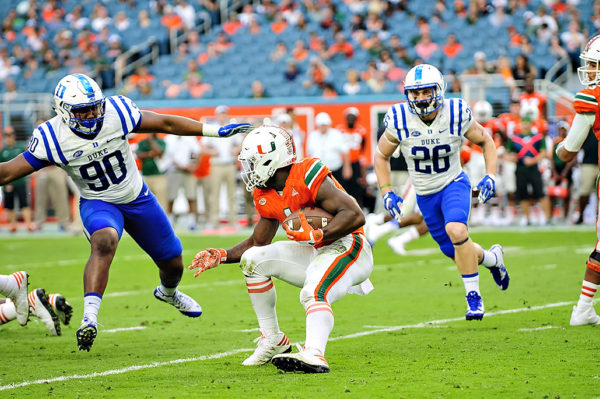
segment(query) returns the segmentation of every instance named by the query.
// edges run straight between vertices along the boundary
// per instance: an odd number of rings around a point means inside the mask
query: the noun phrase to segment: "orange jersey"
[[[345,124],[340,124],[335,128],[345,135],[344,138],[348,139],[349,154],[348,152],[350,162],[353,163],[362,161],[365,156],[365,152],[366,144],[368,139],[367,134],[367,129],[363,125],[359,124],[355,124],[354,129],[349,129]]]
[[[547,101],[546,98],[543,94],[536,92],[531,93],[522,93],[519,98],[520,103],[522,108],[528,106],[535,107],[538,109],[540,117],[544,117],[543,111],[545,102]]]
[[[600,86],[592,86],[584,89],[576,93],[573,104],[576,113],[595,113],[595,120],[592,129],[596,137],[600,140],[600,109],[599,105],[600,91]],[[598,151],[600,156],[600,145]]]
[[[497,148],[500,144],[500,139],[498,135],[503,129],[502,122],[497,118],[492,118],[484,123],[480,123],[488,132],[493,139]],[[477,152],[482,153],[482,148],[478,145],[469,142],[469,144],[472,148],[472,150]]]
[[[335,180],[326,166],[318,158],[305,158],[292,165],[285,186],[281,195],[275,190],[270,188],[265,189],[255,188],[253,192],[254,202],[257,210],[261,217],[269,219],[276,219],[281,223],[292,213],[302,208],[317,206],[316,199],[319,188],[326,177],[330,176],[334,183],[340,190],[344,191],[341,185]],[[362,227],[354,232],[356,233],[363,233]]]

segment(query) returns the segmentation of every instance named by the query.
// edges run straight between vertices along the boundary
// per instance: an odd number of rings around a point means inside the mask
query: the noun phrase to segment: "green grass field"
[[[472,232],[473,239],[486,247],[499,241],[505,248],[505,260],[512,279],[508,291],[499,291],[486,269],[481,269],[481,286],[486,308],[484,321],[465,322],[464,288],[455,266],[441,254],[428,236],[407,246],[411,256],[397,257],[382,241],[375,246],[374,292],[364,298],[350,294],[334,305],[335,325],[326,354],[332,372],[324,375],[283,374],[271,365],[249,368],[240,364],[253,350],[259,332],[238,265],[223,265],[194,279],[191,271],[186,271],[180,288],[200,302],[205,312],[199,319],[187,319],[171,307],[154,299],[152,293],[159,280],[156,267],[131,239],[123,238],[117,253],[98,320],[103,326],[90,353],[77,351],[75,333],[82,315],[82,271],[90,249],[84,237],[1,237],[0,273],[5,274],[24,269],[30,273],[31,288],[42,287],[65,295],[74,308],[73,324],[64,328],[62,337],[50,337],[42,324],[33,320],[24,328],[14,322],[0,327],[1,360],[0,397],[113,398],[137,397],[158,398],[220,397],[243,398],[433,398],[460,397],[483,398],[600,398],[600,331],[597,326],[568,327],[571,309],[579,295],[586,260],[596,240],[594,231],[589,228],[581,230]],[[294,343],[304,340],[304,314],[298,289],[277,281],[279,324]],[[184,262],[189,262],[196,251],[208,246],[230,247],[243,237],[183,236]]]

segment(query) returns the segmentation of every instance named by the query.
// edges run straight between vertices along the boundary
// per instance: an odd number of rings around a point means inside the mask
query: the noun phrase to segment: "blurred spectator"
[[[45,222],[47,217],[48,204],[51,204],[59,226],[59,231],[65,231],[69,228],[70,222],[69,202],[66,173],[60,168],[56,166],[50,166],[39,170],[35,175],[35,215],[34,219],[35,225],[35,229],[40,230]]]
[[[282,14],[277,12],[276,16],[275,21],[271,22],[270,26],[271,30],[274,34],[279,34],[283,33],[286,29],[287,27],[287,23]]]
[[[582,48],[586,43],[586,39],[584,35],[580,30],[579,23],[574,20],[569,23],[568,31],[562,33],[560,36],[561,41],[564,43],[566,50],[571,60],[572,66],[575,71],[579,65],[579,58],[580,52]]]
[[[195,30],[191,30],[190,32],[189,30],[187,37],[186,42],[189,53],[195,56],[199,55],[203,49],[203,45],[200,41],[198,32]]]
[[[89,19],[83,15],[83,7],[80,5],[76,5],[70,13],[66,15],[65,20],[73,30],[80,30],[89,25]]]
[[[270,56],[270,60],[276,62],[287,56],[288,51],[286,46],[284,42],[282,41],[278,41],[276,45],[274,50],[271,52]]]
[[[130,23],[129,19],[124,11],[119,11],[115,17],[114,22],[114,26],[118,29],[116,30],[122,31],[126,30],[130,27]]]
[[[560,40],[558,36],[553,36],[550,41],[550,52],[554,57],[556,61],[560,60],[568,56],[568,55],[567,51],[563,48],[560,42]]]
[[[287,5],[283,3],[280,5],[283,17],[290,25],[294,26],[298,24],[301,19],[305,18],[303,13],[300,7],[298,2],[293,1],[289,1]]]
[[[524,81],[527,77],[536,78],[537,76],[537,70],[534,66],[530,64],[529,59],[524,55],[520,54],[515,57],[515,64],[512,69],[512,73],[515,80],[520,80]]]
[[[172,84],[167,87],[165,94],[166,98],[175,98],[179,97],[182,93],[189,93],[190,97],[195,98],[200,98],[204,96],[208,91],[212,90],[212,84],[202,82],[201,74],[189,73],[182,84]]]
[[[9,104],[17,98],[18,94],[16,82],[13,78],[7,78],[4,83],[4,90],[2,94],[2,96],[3,102]],[[7,129],[9,128],[7,125]]]
[[[296,61],[301,62],[305,60],[308,56],[309,54],[309,50],[308,50],[304,41],[299,39],[295,43],[294,47],[292,51],[292,55]]]
[[[323,111],[316,115],[315,122],[317,129],[310,133],[307,139],[306,152],[306,156],[319,158],[330,170],[334,178],[340,182],[352,176],[352,170],[348,156],[348,149],[346,141],[344,137],[340,131],[331,127],[332,123],[330,116]]]
[[[495,72],[493,63],[488,63],[486,57],[485,52],[479,51],[474,54],[474,60],[475,64],[467,72],[468,74],[483,75],[490,74]]]
[[[365,24],[368,31],[377,33],[386,31],[386,27],[385,23],[378,14],[374,13],[369,13],[366,20]]]
[[[371,34],[370,39],[370,45],[368,49],[369,54],[373,57],[378,58],[383,51],[387,51],[388,49],[377,34]]]
[[[593,131],[591,128],[587,137],[582,146],[583,154],[580,167],[580,177],[578,195],[579,216],[575,223],[581,225],[584,221],[584,212],[589,203],[591,193],[592,194],[596,195],[597,190],[598,170],[598,141]],[[593,215],[597,214],[594,210]]]
[[[548,119],[547,114],[547,99],[545,95],[541,93],[534,90],[534,79],[531,77],[527,77],[524,82],[523,88],[524,92],[520,95],[519,100],[522,108],[536,108],[540,117],[544,119]]]
[[[332,28],[335,22],[335,18],[334,13],[331,8],[327,7],[323,9],[323,12],[322,17],[320,20],[319,25],[322,29],[326,30]]]
[[[354,48],[351,43],[347,41],[344,33],[340,32],[335,35],[335,41],[329,48],[327,52],[327,57],[330,58],[334,57],[338,54],[344,55],[346,59],[352,58],[354,53]]]
[[[509,37],[509,46],[514,47],[520,46],[520,45],[522,41],[522,35],[516,30],[515,26],[511,25],[507,27],[507,29]]]
[[[91,75],[92,71],[90,67],[84,63],[83,57],[81,56],[78,56],[74,57],[70,65],[69,70],[69,74],[75,74],[77,73],[87,75]],[[37,61],[35,61],[36,63],[37,65]]]
[[[223,30],[227,35],[231,36],[235,35],[238,31],[239,29],[243,27],[243,24],[240,22],[236,13],[232,12],[229,16],[229,18],[227,22],[225,22],[222,26]]]
[[[182,64],[187,62],[189,58],[190,55],[188,51],[188,47],[186,43],[182,42],[177,46],[177,50],[175,58],[173,59],[173,63],[176,64]]]
[[[341,183],[348,193],[356,199],[362,209],[366,188],[366,182],[365,178],[366,174],[365,167],[369,162],[365,151],[368,139],[369,139],[367,129],[362,124],[358,123],[359,111],[356,107],[348,107],[343,112],[344,118],[344,122],[336,127],[344,136],[349,151],[348,157],[351,167],[352,173],[351,177],[345,179]]]
[[[454,58],[455,57],[462,51],[463,47],[457,40],[455,35],[453,34],[449,34],[451,35],[448,35],[446,43],[443,47],[443,51],[446,57],[450,58]]]
[[[7,211],[11,233],[17,231],[17,217],[15,209],[15,199],[16,199],[26,224],[29,231],[36,230],[32,224],[31,215],[31,211],[29,203],[28,182],[28,176],[20,179],[16,180],[9,184],[3,186],[4,198],[4,207]],[[3,131],[4,145],[0,151],[0,162],[6,162],[16,157],[25,151],[25,146],[16,143],[16,139],[15,132],[12,126],[6,126]]]
[[[220,21],[220,7],[217,0],[199,0],[198,3],[201,4],[203,10],[207,12],[210,16],[211,20],[211,25],[218,25]]]
[[[488,20],[491,25],[495,27],[506,27],[512,23],[512,17],[506,14],[504,6],[496,6],[495,11],[489,16]]]
[[[220,53],[217,50],[215,43],[211,42],[209,42],[206,47],[206,51],[202,53],[198,56],[197,60],[200,65],[204,65],[205,64],[211,59],[220,57]]]
[[[361,72],[360,77],[363,82],[367,82],[370,79],[374,77],[375,73],[377,70],[376,62],[374,61],[369,61],[365,70]]]
[[[180,30],[183,26],[183,22],[180,16],[175,13],[172,6],[167,4],[163,9],[163,15],[160,20],[162,25],[166,27],[169,30]]]
[[[257,80],[256,80],[251,83],[251,93],[250,98],[255,99],[264,98],[269,97],[261,81]]]
[[[226,140],[217,138],[207,137],[202,138],[203,143],[210,151],[214,151],[219,154],[210,158],[211,168],[209,179],[211,198],[213,202],[213,210],[208,216],[209,223],[207,227],[212,228],[218,227],[219,219],[221,212],[221,190],[224,184],[226,191],[226,199],[228,206],[228,221],[231,225],[235,225],[237,217],[236,174],[237,176],[237,154],[239,153],[241,141],[239,137],[234,136]],[[218,124],[223,125],[230,123],[228,114],[229,110],[228,106],[221,105],[216,107],[215,114]]]
[[[138,143],[136,154],[137,158],[141,160],[141,169],[142,175],[148,187],[155,196],[165,211],[167,211],[169,206],[167,192],[167,182],[166,177],[159,167],[159,162],[165,151],[166,146],[165,141],[158,137],[156,133],[145,135],[145,138]]]
[[[195,10],[193,6],[186,0],[178,0],[174,9],[175,14],[180,18],[182,23],[185,28],[189,30],[194,29],[196,25],[196,21]]]
[[[386,81],[385,74],[384,72],[380,70],[376,70],[371,78],[366,81],[366,83],[371,90],[375,93],[379,93],[383,92],[386,86]]]
[[[353,14],[351,17],[350,25],[350,29],[353,33],[354,32],[358,30],[366,30],[366,26],[364,20],[364,16],[361,14]]]
[[[91,26],[94,31],[99,32],[104,28],[111,24],[113,20],[109,16],[108,11],[105,6],[104,6],[99,3],[95,3],[93,11],[91,17]]]
[[[324,51],[326,47],[325,44],[324,39],[321,37],[315,32],[311,32],[309,35],[309,48],[310,50],[318,53]]]
[[[149,16],[148,11],[144,9],[143,9],[139,11],[138,16],[138,26],[143,29],[148,28],[151,24],[151,20]]]
[[[122,48],[120,39],[118,35],[111,35],[108,41],[108,48],[106,52],[106,56],[110,59],[108,60],[113,60],[119,56],[123,53],[123,48]]]
[[[175,216],[173,213],[173,204],[179,193],[182,188],[188,204],[189,213],[188,214],[187,223],[190,230],[195,229],[196,217],[196,181],[194,175],[196,170],[200,148],[197,139],[191,136],[166,135],[165,140],[165,147],[163,159],[167,182],[168,204],[167,212],[172,223],[176,224]]]
[[[296,63],[293,59],[289,59],[286,65],[286,69],[284,73],[284,78],[288,81],[294,81],[299,75],[301,73]]]
[[[326,82],[330,75],[331,71],[322,61],[319,57],[314,56],[310,58],[310,63],[308,68],[307,73],[309,80],[303,82],[304,87],[309,87],[315,85],[321,87]]]
[[[240,22],[245,26],[249,26],[251,22],[256,20],[257,16],[254,12],[252,4],[249,3],[244,5],[242,13],[238,17]]]
[[[533,16],[528,23],[528,28],[530,27],[536,32],[537,30],[539,38],[539,29],[546,29],[552,34],[556,33],[558,29],[558,25],[556,19],[551,15],[547,14],[547,10],[545,6],[539,6],[537,10],[537,15]]]
[[[453,73],[447,77],[448,85],[448,92],[454,94],[461,94],[462,92],[462,87],[460,77]]]
[[[555,151],[559,143],[565,139],[569,130],[569,124],[563,120],[556,123],[558,134],[553,140],[552,157],[552,183],[548,188],[548,194],[550,198],[550,202],[551,208],[550,213],[554,218],[554,209],[558,206],[558,202],[562,202],[563,210],[562,214],[564,219],[567,219],[569,214],[569,206],[571,201],[572,177],[572,172],[573,168],[577,163],[577,158],[573,158],[570,162],[566,163],[559,159]]]
[[[296,148],[296,153],[297,159],[302,159],[304,156],[304,137],[303,139],[304,132],[300,130],[297,126],[297,124],[295,128],[291,115],[286,112],[279,114],[275,119],[275,123],[279,126],[289,131],[292,135],[293,140]],[[292,114],[294,109],[289,109]]]
[[[202,223],[205,225],[208,223],[209,217],[214,212],[215,202],[215,196],[210,191],[209,177],[210,175],[210,157],[219,155],[217,150],[205,145],[205,141],[202,137],[198,137],[200,148],[200,154],[197,168],[194,174],[197,183],[197,187],[201,189],[202,197],[200,201],[203,206],[203,211],[202,218],[198,209],[198,220],[202,219]]]
[[[225,34],[221,32],[217,34],[217,38],[215,42],[215,46],[216,50],[220,53],[224,53],[232,47],[233,47],[233,43],[229,40]]]
[[[250,23],[250,25],[248,29],[250,34],[252,35],[256,35],[260,33],[262,30],[261,26],[260,25],[256,19],[253,19]]]
[[[358,71],[355,69],[349,69],[346,73],[346,77],[347,81],[343,84],[343,93],[347,95],[354,95],[358,94],[361,90]]]
[[[325,98],[334,98],[338,97],[338,95],[337,91],[332,83],[327,82],[322,85],[322,89],[323,91],[322,96]]]

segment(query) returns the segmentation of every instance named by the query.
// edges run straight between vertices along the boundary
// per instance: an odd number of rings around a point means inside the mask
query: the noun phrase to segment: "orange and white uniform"
[[[333,303],[349,293],[367,294],[373,287],[368,279],[373,267],[373,259],[370,247],[361,228],[333,242],[329,242],[317,247],[292,241],[278,241],[262,247],[252,247],[244,253],[239,265],[246,276],[249,293],[259,293],[273,289],[272,276],[302,288],[300,299],[305,308],[315,301]],[[337,187],[343,190],[339,183],[333,179],[328,168],[318,158],[305,158],[292,165],[286,184],[282,192],[278,192],[272,189],[255,189],[253,194],[257,211],[264,218],[275,219],[282,223],[287,216],[301,208],[315,206],[318,191],[325,178],[331,178]]]
[[[519,96],[519,100],[522,108],[525,107],[534,107],[538,109],[540,117],[544,115],[543,110],[544,112],[544,105],[547,101],[546,96],[538,92],[534,92],[530,93],[523,93]]]
[[[576,113],[566,138],[560,143],[558,147],[563,147],[570,152],[576,152],[580,150],[588,134],[590,129],[592,129],[596,137],[600,139],[600,86],[591,85],[575,94],[573,105]],[[596,244],[595,250],[600,252],[600,206],[598,209],[599,214],[596,220],[596,228],[598,240]],[[598,194],[600,199],[600,191]]]

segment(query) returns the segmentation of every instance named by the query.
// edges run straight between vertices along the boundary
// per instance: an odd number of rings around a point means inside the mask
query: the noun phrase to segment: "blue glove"
[[[397,195],[392,191],[387,191],[383,197],[384,207],[399,224],[403,215],[400,206],[403,202],[402,198]]]
[[[478,198],[479,202],[483,204],[487,202],[491,198],[495,195],[495,177],[489,174],[485,174],[487,175],[481,180],[476,188],[480,190]]]
[[[218,133],[219,137],[228,137],[232,136],[236,134],[240,134],[247,133],[255,127],[251,124],[247,123],[238,123],[236,124],[230,124],[223,126],[219,128]]]

